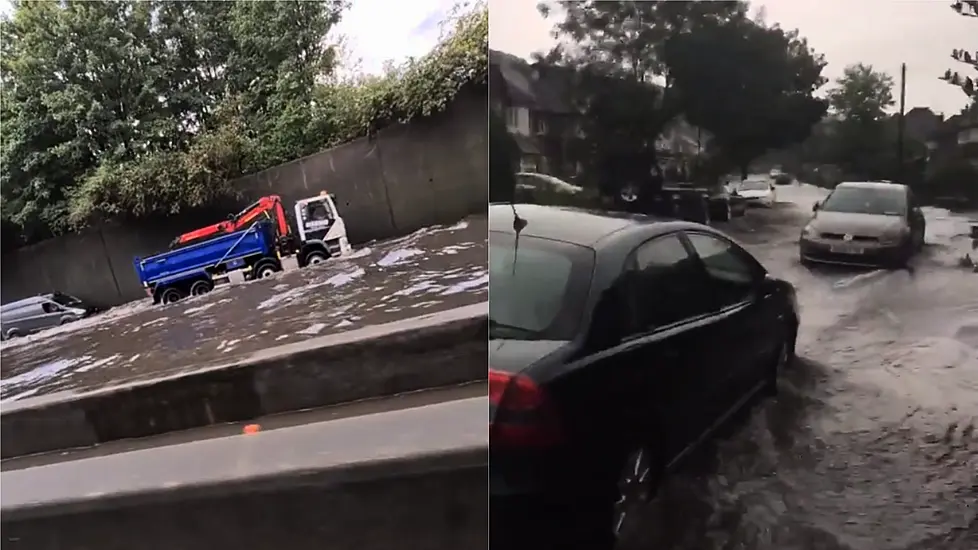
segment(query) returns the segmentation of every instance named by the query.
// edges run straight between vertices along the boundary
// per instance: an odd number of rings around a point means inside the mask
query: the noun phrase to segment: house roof
[[[505,89],[511,104],[553,113],[567,114],[576,112],[568,96],[573,75],[570,71],[563,68],[530,63],[514,55],[495,50],[490,50],[489,59],[491,78],[500,78],[505,84]]]

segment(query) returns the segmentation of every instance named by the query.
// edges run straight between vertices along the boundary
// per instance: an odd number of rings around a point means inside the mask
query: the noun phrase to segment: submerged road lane
[[[781,200],[791,202],[768,210],[759,209],[723,227],[758,256],[770,271],[797,284],[802,312],[797,367],[784,379],[779,397],[757,407],[731,434],[719,441],[687,470],[669,481],[659,499],[648,507],[646,520],[623,548],[795,550],[976,550],[978,542],[978,275],[957,265],[958,258],[970,249],[965,219],[945,211],[927,208],[927,246],[910,271],[824,268],[807,269],[798,263],[797,236],[809,217],[812,202],[825,192],[803,185],[779,190]]]

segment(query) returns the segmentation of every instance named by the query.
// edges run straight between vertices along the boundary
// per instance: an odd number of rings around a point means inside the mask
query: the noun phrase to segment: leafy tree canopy
[[[173,2],[161,0],[27,0],[14,3],[13,13],[0,22],[2,45],[0,114],[3,118],[0,185],[0,219],[5,229],[15,227],[27,243],[101,220],[181,213],[236,195],[230,180],[369,133],[386,125],[442,111],[459,89],[471,82],[485,84],[487,20],[484,4],[463,7],[451,17],[441,43],[430,55],[411,61],[384,76],[341,82],[331,76],[337,60],[336,47],[326,38],[347,5],[346,0],[295,2]]]
[[[831,162],[840,166],[851,176],[877,179],[890,177],[896,161],[892,135],[892,125],[888,123],[887,109],[894,104],[893,91],[893,78],[887,73],[874,70],[871,65],[857,64],[845,67],[843,76],[837,79],[834,86],[827,95],[833,114],[837,120],[831,147]]]
[[[948,69],[940,79],[959,87],[971,100],[971,108],[978,106],[978,81],[975,77],[960,73],[955,70]],[[952,59],[961,63],[973,72],[978,72],[978,49],[972,51],[965,47],[952,50],[951,55]],[[978,19],[978,0],[957,0],[951,4],[952,10],[963,16]]]
[[[766,150],[802,141],[825,112],[825,103],[811,96],[824,82],[820,73],[825,64],[794,31],[789,32],[749,19],[747,2],[591,1],[587,2],[561,2],[563,17],[555,26],[554,35],[572,46],[560,46],[541,59],[575,67],[582,76],[579,105],[584,112],[582,155],[602,177],[639,179],[655,164],[655,139],[679,116],[713,134],[713,143],[730,163],[743,167]],[[540,11],[551,13],[545,4]]]
[[[689,122],[712,134],[712,144],[720,158],[746,175],[749,163],[771,149],[778,149],[803,141],[826,112],[826,102],[812,95],[826,82],[821,73],[826,63],[821,55],[816,54],[796,31],[786,31],[777,26],[769,26],[740,14],[725,21],[707,20],[698,32],[675,36],[666,43],[664,56],[683,112]]]
[[[553,35],[573,47],[559,46],[538,60],[572,68],[576,71],[571,102],[584,113],[580,129],[583,139],[573,144],[571,155],[582,161],[584,180],[598,183],[605,194],[615,193],[624,183],[643,183],[657,164],[656,139],[680,113],[671,83],[670,68],[665,61],[665,45],[670,39],[695,32],[707,22],[725,20],[746,13],[747,3],[734,1],[712,2],[679,2],[659,1],[637,2],[612,1],[590,2],[561,1],[562,18],[555,23]],[[546,17],[554,13],[546,3],[537,7]]]

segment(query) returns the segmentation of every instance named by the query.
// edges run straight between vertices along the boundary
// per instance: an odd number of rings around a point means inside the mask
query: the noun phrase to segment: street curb
[[[65,392],[10,403],[0,411],[0,459],[81,447],[87,447],[111,441],[141,437],[220,424],[418,390],[482,380],[487,377],[487,302],[313,339],[269,349],[233,361],[159,379],[131,383],[84,394]]]
[[[406,459],[403,473],[336,484],[313,471],[299,478],[237,487],[232,493],[207,495],[177,490],[151,498],[122,502],[108,498],[100,506],[83,509],[72,507],[33,510],[5,516],[1,524],[5,548],[16,549],[57,548],[65,550],[83,550],[93,548],[124,548],[200,550],[231,547],[242,550],[266,550],[283,547],[292,550],[320,550],[327,539],[330,550],[362,550],[399,548],[407,541],[424,541],[424,548],[434,550],[487,547],[488,541],[488,516],[487,449],[483,446],[440,455]],[[394,464],[377,464],[368,469],[389,468]]]

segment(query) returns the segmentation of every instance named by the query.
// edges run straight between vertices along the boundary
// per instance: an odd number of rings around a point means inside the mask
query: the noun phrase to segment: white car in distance
[[[775,184],[772,180],[765,178],[743,180],[737,187],[737,194],[749,205],[755,205],[768,207],[772,207],[777,201],[777,192]]]

